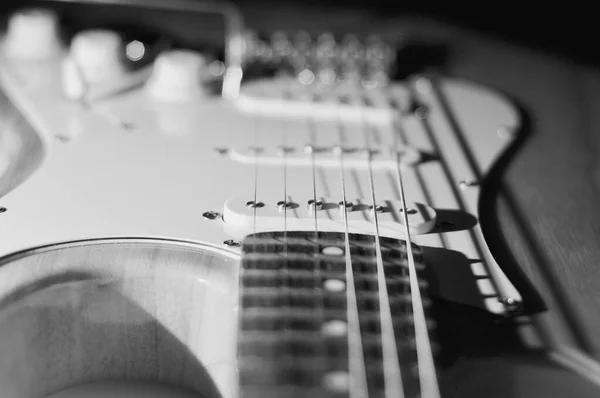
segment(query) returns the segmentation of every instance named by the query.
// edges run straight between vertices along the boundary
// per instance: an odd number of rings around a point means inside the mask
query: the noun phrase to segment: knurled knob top
[[[207,72],[207,65],[206,58],[201,53],[191,50],[170,50],[160,54],[157,58],[155,62],[153,73],[146,86],[150,95],[158,99],[170,101],[188,101],[199,97],[203,95],[205,91],[203,85],[203,77]]]
[[[116,32],[108,30],[98,29],[86,30],[79,33],[72,39],[70,57],[80,69],[83,76],[88,83],[98,82],[123,73],[126,71],[124,60],[124,45],[122,37]]]
[[[5,39],[4,50],[6,56],[13,59],[32,60],[39,60],[48,59],[57,56],[60,52],[62,48],[62,43],[59,31],[59,19],[54,11],[46,9],[30,8],[17,11],[10,16],[8,23],[8,27]]]

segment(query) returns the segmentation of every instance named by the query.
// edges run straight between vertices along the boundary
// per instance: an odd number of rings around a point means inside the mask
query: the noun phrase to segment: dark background
[[[546,2],[488,1],[476,2],[472,1],[430,0],[247,0],[232,0],[246,12],[263,7],[284,9],[290,6],[335,10],[356,9],[383,19],[401,16],[421,16],[430,18],[471,29],[484,34],[523,46],[545,51],[552,55],[568,58],[589,66],[600,67],[600,46],[597,39],[600,35],[599,15],[594,9],[594,2],[585,2],[580,0],[567,2]],[[5,0],[0,3],[0,10],[27,3],[27,0]]]
[[[288,0],[286,1],[272,2],[274,7],[285,4],[303,5],[307,6],[340,10],[350,8],[362,9],[370,13],[378,14],[383,18],[397,17],[404,15],[415,15],[429,17],[479,31],[523,46],[527,46],[548,52],[558,56],[570,58],[600,68],[600,45],[598,41],[600,34],[600,13],[594,10],[593,2],[576,1],[564,2],[553,2],[501,1],[486,1],[474,2],[442,0]],[[267,2],[263,0],[235,0],[244,9],[251,9]]]

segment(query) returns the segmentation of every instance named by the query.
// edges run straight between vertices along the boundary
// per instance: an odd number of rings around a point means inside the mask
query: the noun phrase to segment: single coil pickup
[[[316,166],[324,168],[333,168],[338,169],[340,165],[340,152],[343,152],[344,166],[359,169],[386,170],[397,170],[399,162],[401,167],[413,167],[425,160],[430,158],[416,149],[407,147],[394,150],[388,148],[368,151],[361,148],[324,147],[320,148],[308,146],[304,148],[257,148],[253,147],[247,148],[231,148],[226,151],[232,160],[238,163],[253,165],[277,166],[281,167],[285,163],[286,167],[311,167]],[[281,154],[285,151],[285,157]]]
[[[320,209],[310,208],[310,197],[302,202],[290,202],[284,203],[295,211],[283,210],[280,198],[263,198],[258,202],[239,197],[234,197],[227,200],[224,205],[223,219],[232,235],[236,235],[235,231],[248,235],[256,232],[279,231],[310,231],[315,229],[315,216],[317,217],[318,227],[321,231],[333,233],[345,231],[347,222],[348,232],[355,236],[371,235],[373,231],[373,212],[377,210],[378,227],[382,237],[402,237],[406,234],[404,224],[407,220],[411,234],[427,234],[435,229],[437,222],[437,211],[424,203],[407,203],[406,210],[400,200],[382,200],[375,210],[366,205],[353,205],[368,202],[359,198],[346,200],[346,209],[344,213],[342,202],[332,198],[323,198],[319,200],[322,204]],[[259,251],[261,244],[266,247],[269,241],[253,238],[245,243],[248,251]],[[345,243],[345,237],[341,234],[335,246],[340,247]],[[278,248],[286,248],[278,238],[274,243]],[[394,249],[401,249],[392,245],[387,242],[384,246]],[[309,243],[305,250],[309,252],[315,252]],[[355,245],[361,249],[369,245]],[[310,233],[304,233],[307,238]],[[353,246],[353,240],[348,242]]]

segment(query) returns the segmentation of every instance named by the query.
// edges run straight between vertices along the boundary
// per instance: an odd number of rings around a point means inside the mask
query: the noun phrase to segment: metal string
[[[401,169],[401,155],[397,150],[397,137],[392,133],[393,141],[393,153],[395,154],[397,183],[402,205],[401,211],[403,220],[406,243],[408,269],[416,344],[418,372],[421,396],[423,398],[440,398],[440,393],[431,345],[425,315],[415,263],[414,256],[410,234],[405,192]]]
[[[346,189],[344,169],[343,127],[340,116],[338,123],[340,135],[340,146],[334,147],[334,154],[338,155],[341,181],[342,199],[342,207],[344,223],[346,274],[346,289],[348,332],[348,349],[350,377],[350,398],[365,398],[369,397],[366,373],[366,368],[363,348],[359,314],[353,270],[349,234]]]
[[[380,241],[377,207],[372,166],[372,149],[370,136],[371,130],[368,122],[364,116],[363,105],[367,108],[370,104],[369,99],[365,97],[361,104],[361,117],[363,120],[365,135],[365,144],[367,152],[368,162],[368,169],[374,230],[377,268],[378,292],[381,332],[381,338],[383,362],[385,398],[404,398],[405,395],[403,385],[397,345],[395,336],[393,320],[388,293]]]

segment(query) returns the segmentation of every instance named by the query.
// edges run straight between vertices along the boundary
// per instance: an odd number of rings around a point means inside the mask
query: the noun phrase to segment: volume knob
[[[86,30],[75,35],[71,43],[70,54],[64,58],[62,65],[62,79],[63,91],[67,98],[76,99],[82,98],[90,87],[97,83],[107,82],[127,72],[124,62],[124,45],[121,36],[116,32],[98,29],[96,30]]]
[[[146,89],[151,96],[159,100],[179,102],[193,100],[202,97],[205,93],[203,85],[203,75],[206,74],[206,59],[201,53],[190,50],[171,50],[162,53],[156,59],[153,72],[146,85]]]
[[[9,19],[7,33],[5,38],[4,51],[7,57],[14,59],[31,60],[40,60],[52,58],[56,56],[61,52],[62,44],[59,33],[59,29],[58,16],[53,11],[45,9],[26,9],[15,12]]]

